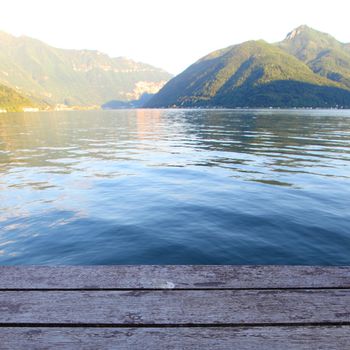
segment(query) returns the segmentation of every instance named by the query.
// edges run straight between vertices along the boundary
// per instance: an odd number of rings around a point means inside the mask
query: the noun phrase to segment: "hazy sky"
[[[282,40],[289,31],[302,24],[306,24],[319,30],[327,32],[344,42],[350,42],[350,25],[349,20],[350,0],[241,0],[93,0],[1,0],[0,29],[16,35],[28,35],[46,42],[53,46],[64,48],[89,49],[96,49],[112,56],[125,56],[163,68],[173,73],[178,73],[199,58],[211,51],[247,40],[262,38],[271,42]]]

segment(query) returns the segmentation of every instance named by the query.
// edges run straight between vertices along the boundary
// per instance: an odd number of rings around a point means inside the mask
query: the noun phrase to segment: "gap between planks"
[[[204,329],[209,328],[220,329],[227,328],[231,329],[242,328],[252,329],[253,328],[279,328],[286,327],[291,328],[334,327],[350,327],[350,322],[336,322],[320,323],[316,322],[312,323],[290,323],[286,322],[284,323],[246,323],[238,324],[234,323],[230,324],[220,324],[216,323],[212,324],[204,324],[200,323],[194,324],[121,324],[100,324],[82,323],[76,324],[66,323],[68,324],[60,323],[0,323],[0,329],[5,328],[60,328],[64,329],[68,328],[95,328],[118,329],[123,329],[127,328],[136,329],[161,329],[184,328],[182,329],[191,328],[200,328]]]
[[[343,290],[349,290],[350,287],[311,287],[307,288],[299,287],[273,288],[269,288],[219,288],[215,289],[211,288],[0,288],[0,292],[42,292],[85,292],[94,291],[98,292],[109,291],[124,292],[131,291],[129,292],[138,291],[143,292],[152,291],[156,292],[173,291],[209,291],[213,292],[218,291],[302,291]]]

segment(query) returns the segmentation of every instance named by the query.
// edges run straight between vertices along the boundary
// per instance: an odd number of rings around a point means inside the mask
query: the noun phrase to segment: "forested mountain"
[[[300,26],[287,35],[287,37],[281,42],[276,44],[281,48],[307,64],[314,72],[331,80],[338,82],[340,82],[348,88],[350,88],[350,45],[339,42],[334,38],[328,34],[320,32],[306,26]]]
[[[141,63],[125,58],[112,58],[107,55],[97,51],[85,50],[65,50],[52,47],[38,40],[24,36],[16,37],[0,31],[0,83],[13,88],[27,96],[53,105],[57,104],[89,106],[94,105],[100,105],[110,100],[116,99],[124,101],[135,100],[144,93],[155,93],[171,78],[171,74],[147,64]]]
[[[346,50],[348,46],[340,43],[330,36],[316,31],[304,25],[289,33],[283,42],[275,44],[270,44],[264,41],[250,41],[213,52],[193,64],[182,73],[171,80],[145,105],[149,107],[298,107],[350,107],[350,87],[348,83],[347,68],[350,63],[350,57]]]
[[[35,103],[27,98],[23,96],[14,90],[5,86],[1,84],[0,85],[0,109],[1,111],[5,111],[14,112],[23,111],[23,108],[37,108],[40,106]]]

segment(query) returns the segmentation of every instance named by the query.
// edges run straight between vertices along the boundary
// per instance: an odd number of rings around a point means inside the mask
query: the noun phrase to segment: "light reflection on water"
[[[320,264],[329,265],[350,264],[350,111],[287,111],[265,110],[258,111],[218,110],[130,110],[126,111],[65,112],[1,115],[0,120],[0,264]]]

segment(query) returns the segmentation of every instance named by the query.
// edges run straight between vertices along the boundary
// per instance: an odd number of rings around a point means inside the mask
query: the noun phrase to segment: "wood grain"
[[[125,266],[7,267],[1,266],[0,271],[0,349],[147,349],[157,350],[164,349],[270,349],[306,349],[350,349],[350,267],[256,266]]]
[[[41,350],[45,349],[70,350],[78,349],[93,350],[99,349],[138,350],[153,349],[151,350],[180,349],[202,350],[207,349],[216,350],[231,349],[250,350],[254,349],[265,350],[310,350],[314,349],[341,350],[349,349],[350,339],[350,327],[346,326],[339,327],[264,327],[248,328],[244,327],[234,328],[154,328],[150,329],[140,328],[126,328],[122,329],[96,328],[91,329],[69,328],[0,328],[1,350],[21,350],[36,349]]]
[[[350,290],[263,290],[236,291],[226,290],[209,291],[4,291],[0,292],[0,319],[2,324],[15,323],[55,324],[150,325],[194,325],[267,324],[342,323],[350,323]]]
[[[171,289],[175,288],[184,289],[234,289],[293,288],[350,288],[350,267],[318,267],[296,266],[199,266],[74,266],[58,267],[30,266],[26,267],[10,266],[0,266],[0,289],[108,289]]]

